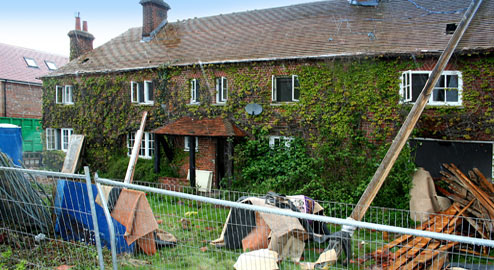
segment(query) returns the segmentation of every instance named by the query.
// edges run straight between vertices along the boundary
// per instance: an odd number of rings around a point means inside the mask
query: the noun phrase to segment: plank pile
[[[443,164],[448,172],[441,172],[443,176],[440,181],[445,188],[436,183],[438,190],[454,202],[446,211],[430,216],[429,220],[421,224],[415,229],[450,234],[460,234],[465,236],[478,237],[489,239],[494,213],[494,186],[476,169],[470,172],[468,177],[464,174],[454,165]],[[470,248],[465,245],[461,245],[461,250],[459,243],[443,241],[424,237],[416,237],[409,235],[402,235],[370,255],[377,263],[376,267],[380,269],[394,270],[399,269],[441,269],[448,262],[448,252],[456,247],[459,252],[487,256],[485,248],[479,252]]]

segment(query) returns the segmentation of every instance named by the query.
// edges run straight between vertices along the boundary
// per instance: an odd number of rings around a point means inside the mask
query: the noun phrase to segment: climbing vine
[[[85,134],[87,142],[85,158],[90,165],[97,168],[106,166],[112,154],[125,145],[125,134],[138,128],[141,112],[146,109],[150,112],[147,125],[148,130],[161,126],[186,115],[198,118],[220,116],[232,120],[254,138],[268,134],[292,136],[302,139],[310,155],[320,161],[323,169],[306,186],[323,194],[337,175],[349,175],[334,190],[342,190],[337,197],[324,197],[351,202],[360,186],[368,180],[389,140],[396,134],[411,107],[400,103],[399,87],[401,71],[421,68],[424,59],[374,57],[365,58],[224,64],[187,66],[183,67],[164,65],[156,69],[98,75],[67,76],[44,79],[43,111],[44,127],[60,128],[71,127],[77,133]],[[454,139],[468,139],[491,140],[494,132],[494,79],[494,57],[489,54],[458,56],[453,66],[463,74],[463,107],[428,106],[415,131],[415,136]],[[271,75],[288,75],[297,74],[300,82],[300,98],[298,102],[275,103],[271,100]],[[130,81],[154,80],[154,106],[130,104]],[[73,105],[55,104],[55,85],[74,85]],[[228,101],[224,104],[215,104],[215,78],[222,76],[228,78]],[[190,79],[200,79],[200,105],[190,105]],[[262,105],[263,112],[257,116],[247,114],[245,107],[249,102]],[[405,175],[400,175],[398,180],[406,190]],[[247,167],[248,161],[237,161]]]

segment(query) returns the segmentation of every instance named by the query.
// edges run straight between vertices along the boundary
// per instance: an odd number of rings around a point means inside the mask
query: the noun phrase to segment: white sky
[[[80,12],[81,21],[88,21],[88,31],[95,36],[94,44],[95,48],[101,45],[132,27],[138,27],[142,25],[142,7],[137,0],[84,0],[80,1],[68,0],[25,0],[23,1],[3,1],[0,10],[0,43],[19,46],[65,56],[69,56],[69,38],[66,34],[75,27],[75,13]],[[171,7],[168,13],[168,20],[172,22],[183,19],[216,15],[242,11],[292,5],[307,2],[313,2],[318,0],[244,0],[240,1],[226,0],[165,0]]]

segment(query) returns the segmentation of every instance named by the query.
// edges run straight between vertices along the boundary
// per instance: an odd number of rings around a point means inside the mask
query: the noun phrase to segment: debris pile
[[[492,228],[491,220],[494,216],[494,187],[479,170],[474,169],[468,173],[468,177],[452,164],[444,164],[445,171],[440,173],[444,176],[435,183],[438,191],[453,201],[452,205],[445,211],[430,216],[428,220],[415,228],[420,230],[490,239]],[[484,248],[480,249],[471,245],[460,245],[456,242],[441,241],[425,237],[416,237],[409,235],[402,235],[371,254],[369,258],[373,258],[378,264],[378,268],[390,270],[401,269],[441,269],[448,264],[450,252],[455,250],[462,254],[487,255],[489,251]]]

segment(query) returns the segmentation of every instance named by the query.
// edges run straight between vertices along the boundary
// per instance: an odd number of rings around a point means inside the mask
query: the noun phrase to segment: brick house
[[[15,46],[0,43],[0,123],[11,123],[21,126],[23,135],[23,148],[24,152],[40,152],[42,149],[41,136],[42,132],[41,128],[42,106],[42,82],[39,78],[60,67],[69,62],[66,57]]]
[[[130,29],[102,46],[81,55],[62,68],[43,78],[45,93],[43,124],[48,130],[71,129],[89,136],[95,147],[93,152],[116,145],[124,148],[131,146],[141,110],[148,110],[150,114],[141,146],[141,158],[152,158],[163,145],[166,156],[171,159],[179,152],[192,157],[194,147],[197,152],[196,169],[211,171],[215,187],[231,170],[232,144],[261,129],[269,134],[269,144],[289,144],[294,137],[302,137],[312,141],[323,140],[320,136],[325,130],[343,138],[350,129],[359,129],[372,141],[379,143],[395,136],[404,113],[416,99],[440,54],[444,49],[468,5],[463,1],[449,1],[447,6],[427,0],[416,3],[404,0],[375,2],[372,6],[361,6],[358,1],[333,0],[170,22],[166,21],[170,6],[161,0],[140,0],[143,10],[143,26]],[[462,151],[482,154],[475,161],[487,175],[492,175],[494,114],[489,106],[494,100],[493,56],[494,37],[491,25],[494,12],[494,1],[485,1],[464,36],[433,94],[415,135],[419,146],[430,142],[434,145],[450,145],[449,149],[460,149],[456,144],[469,143]],[[63,106],[56,102],[57,92],[67,85],[73,86],[74,104]],[[182,157],[181,172],[184,178],[190,165],[188,159]],[[350,125],[335,123],[349,115],[358,119]],[[430,154],[424,154],[423,166],[431,163]],[[458,153],[459,162],[465,161],[464,154]]]

